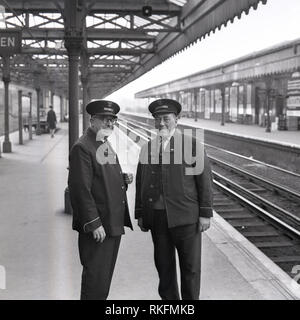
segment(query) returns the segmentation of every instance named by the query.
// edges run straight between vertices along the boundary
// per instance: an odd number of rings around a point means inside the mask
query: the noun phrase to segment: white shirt
[[[170,134],[167,138],[162,140],[163,144],[163,149],[165,152],[165,150],[167,146],[170,141],[171,137],[174,135],[176,128],[175,128],[171,130]]]

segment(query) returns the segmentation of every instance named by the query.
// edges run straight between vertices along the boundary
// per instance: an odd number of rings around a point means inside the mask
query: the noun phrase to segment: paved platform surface
[[[79,299],[81,272],[77,246],[77,233],[71,229],[71,216],[64,213],[64,191],[67,181],[68,149],[67,124],[62,123],[55,137],[51,139],[49,135],[33,136],[33,140],[29,142],[25,133],[25,143],[22,147],[17,144],[17,133],[11,134],[13,153],[1,155],[0,162],[0,267],[0,299]],[[222,219],[217,213],[213,218],[212,227],[203,236],[203,247],[201,299],[259,300],[268,299],[296,299],[300,297],[297,285],[293,282]],[[111,288],[109,299],[121,300],[126,299],[142,300],[159,299],[157,291],[158,280],[153,260],[153,251],[150,234],[139,231],[134,220],[135,231],[127,230],[122,240]],[[119,132],[119,140],[112,138],[112,142],[118,153],[124,171],[135,172],[138,150],[124,134]],[[128,199],[132,216],[135,190],[133,183],[128,190]],[[3,281],[5,272],[6,278],[5,284]]]
[[[273,129],[270,133],[266,132],[266,128],[256,125],[248,125],[232,123],[226,123],[222,127],[220,121],[209,120],[201,119],[195,120],[191,118],[181,117],[178,123],[187,124],[199,127],[210,130],[223,132],[231,134],[238,135],[261,140],[293,146],[300,148],[300,131],[281,131]],[[137,115],[153,118],[149,113],[133,113],[127,112],[123,115],[128,114]]]

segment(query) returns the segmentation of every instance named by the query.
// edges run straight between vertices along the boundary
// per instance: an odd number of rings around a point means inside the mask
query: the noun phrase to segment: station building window
[[[194,111],[197,112],[197,115],[200,111],[200,93],[199,89],[194,89],[193,95],[194,99]]]
[[[187,93],[186,92],[182,92],[181,94],[182,100],[182,107],[183,115],[185,115],[188,110],[188,109]]]
[[[210,92],[210,113],[215,113],[215,92],[216,91],[212,90]]]
[[[176,93],[171,93],[170,96],[171,99],[176,100],[177,100],[176,97]]]
[[[184,96],[183,98],[184,94],[184,91],[180,91],[179,94],[179,102],[182,106],[182,112],[184,109]]]
[[[230,90],[230,104],[229,117],[230,121],[235,122],[237,121],[237,117],[238,103],[238,88],[236,87],[231,87]]]
[[[210,107],[211,101],[210,103],[211,98],[211,94],[209,90],[206,90],[205,93],[205,103],[204,118],[206,119],[210,119],[210,111],[211,105]]]
[[[230,109],[230,89],[231,88],[227,87],[225,89],[225,113],[228,113]]]
[[[191,92],[187,92],[186,94],[187,98],[187,111],[189,115],[192,110],[192,96]]]
[[[217,113],[221,114],[222,112],[222,101],[221,92],[218,88],[216,91],[215,89],[215,113]]]
[[[251,100],[252,92],[252,86],[248,84],[247,87],[247,95],[246,99],[247,103],[246,108],[246,114],[249,115],[250,115],[254,116],[254,109],[252,109],[252,98]]]
[[[238,89],[238,115],[243,115],[245,114],[244,101],[244,86],[239,86]]]
[[[200,89],[199,92],[200,97],[199,102],[200,106],[199,111],[202,113],[204,113],[205,109],[205,91],[204,89]]]

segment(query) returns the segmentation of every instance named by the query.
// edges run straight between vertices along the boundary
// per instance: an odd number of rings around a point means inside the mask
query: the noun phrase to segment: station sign
[[[287,109],[288,111],[297,110],[296,113],[297,114],[289,112],[289,116],[298,116],[299,118],[300,102],[300,72],[298,71],[293,73],[291,79],[288,81],[287,92],[288,97],[287,102]]]
[[[298,110],[288,110],[286,111],[286,115],[289,117],[300,117],[300,109]]]
[[[21,50],[22,44],[21,46],[22,40],[21,31],[4,30],[0,30],[0,55],[3,56],[7,56],[22,52],[21,51]]]

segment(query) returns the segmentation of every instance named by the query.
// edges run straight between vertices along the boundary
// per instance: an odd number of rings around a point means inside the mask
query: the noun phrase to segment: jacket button
[[[152,184],[151,183],[150,188],[154,188],[154,185]]]
[[[122,186],[122,189],[124,189],[124,186]]]
[[[149,202],[152,202],[152,198],[149,198]]]
[[[124,200],[121,202],[124,204],[127,202]]]
[[[155,171],[151,171],[152,174],[155,174]]]

